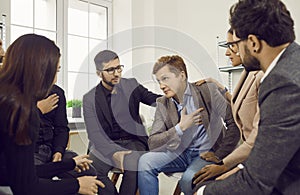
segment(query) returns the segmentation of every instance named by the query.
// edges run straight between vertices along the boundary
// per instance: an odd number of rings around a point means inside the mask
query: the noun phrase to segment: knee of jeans
[[[192,182],[194,175],[195,174],[191,171],[188,170],[185,172],[184,173],[179,181],[180,189],[181,187],[182,192],[186,193],[188,191],[192,190]]]
[[[149,163],[149,159],[147,154],[142,155],[139,159],[138,166],[138,171],[142,171],[149,170],[151,166]]]

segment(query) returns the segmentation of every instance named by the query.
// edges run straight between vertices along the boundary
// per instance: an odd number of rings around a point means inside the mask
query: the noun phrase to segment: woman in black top
[[[59,65],[60,52],[58,47],[53,42],[42,36],[31,34],[20,36],[9,48],[8,48],[2,68],[0,70],[0,185],[9,185],[15,195],[32,195],[51,194],[55,195],[74,194],[78,193],[85,194],[95,194],[98,190],[98,185],[103,187],[102,183],[92,176],[88,176],[59,180],[51,180],[50,178],[55,175],[62,172],[74,169],[78,165],[86,164],[89,160],[85,156],[81,157],[76,157],[67,161],[56,162],[34,167],[34,148],[40,124],[36,105],[38,100],[44,98],[53,84]]]

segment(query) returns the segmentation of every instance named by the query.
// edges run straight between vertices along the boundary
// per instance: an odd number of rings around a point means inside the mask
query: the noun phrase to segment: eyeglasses
[[[245,39],[240,39],[240,40],[232,42],[227,42],[226,45],[230,50],[231,52],[236,53],[237,53],[239,49],[238,44],[240,42],[244,40]]]
[[[233,42],[227,42],[226,44],[227,46],[230,50],[231,51],[236,54],[239,53],[239,47],[238,43],[241,43],[239,42],[244,41],[248,39],[249,38],[243,38],[245,39],[241,39]],[[258,38],[260,37],[258,36],[257,36]]]
[[[105,71],[109,74],[111,75],[115,73],[116,70],[119,74],[120,73],[123,71],[124,65],[118,65],[118,66],[105,69],[104,69],[100,71]]]

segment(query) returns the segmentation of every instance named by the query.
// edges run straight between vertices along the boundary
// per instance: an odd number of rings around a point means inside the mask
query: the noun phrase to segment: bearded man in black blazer
[[[237,173],[222,181],[198,184],[198,194],[246,195],[277,194],[282,194],[293,195],[300,194],[300,86],[300,46],[295,41],[294,23],[285,5],[279,0],[241,0],[231,8],[231,16],[230,20],[231,26],[234,30],[234,39],[245,68],[249,71],[261,69],[265,72],[261,82],[259,93],[260,118],[257,137],[253,149],[248,158]]]
[[[140,103],[154,106],[158,96],[145,88],[134,79],[129,79],[121,78],[123,67],[120,63],[118,55],[114,52],[109,50],[105,50],[98,53],[94,59],[96,66],[97,74],[102,80],[97,86],[84,95],[83,100],[83,113],[90,144],[89,148],[90,152],[90,156],[101,180],[105,184],[105,188],[99,190],[99,194],[118,194],[116,188],[107,176],[108,172],[114,167],[120,168],[124,172],[121,186],[120,187],[119,194],[128,195],[132,195],[136,194],[137,188],[137,173],[138,159],[144,152],[148,150],[148,145],[147,143],[148,137],[139,114],[139,107]]]

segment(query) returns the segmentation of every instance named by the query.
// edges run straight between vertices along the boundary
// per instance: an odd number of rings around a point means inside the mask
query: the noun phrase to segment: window
[[[34,33],[38,34],[43,35],[56,42],[56,4],[56,0],[11,0],[11,36],[10,43],[12,43],[15,39],[24,34],[29,33]]]
[[[111,31],[111,0],[24,0],[4,0],[10,2],[10,43],[23,34],[32,33],[43,35],[56,42],[61,50],[62,56],[61,61],[62,69],[58,76],[58,84],[65,89],[67,99],[82,99],[83,94],[96,85],[99,81],[96,73],[93,58],[101,50],[108,48],[107,42],[108,36]]]
[[[95,73],[95,68],[93,59],[96,54],[100,50],[106,49],[107,47],[106,41],[108,32],[107,25],[107,7],[106,7],[88,2],[75,0],[69,0],[68,13],[68,61],[68,98],[81,99],[83,94],[87,92],[91,88],[97,84],[98,78]]]

